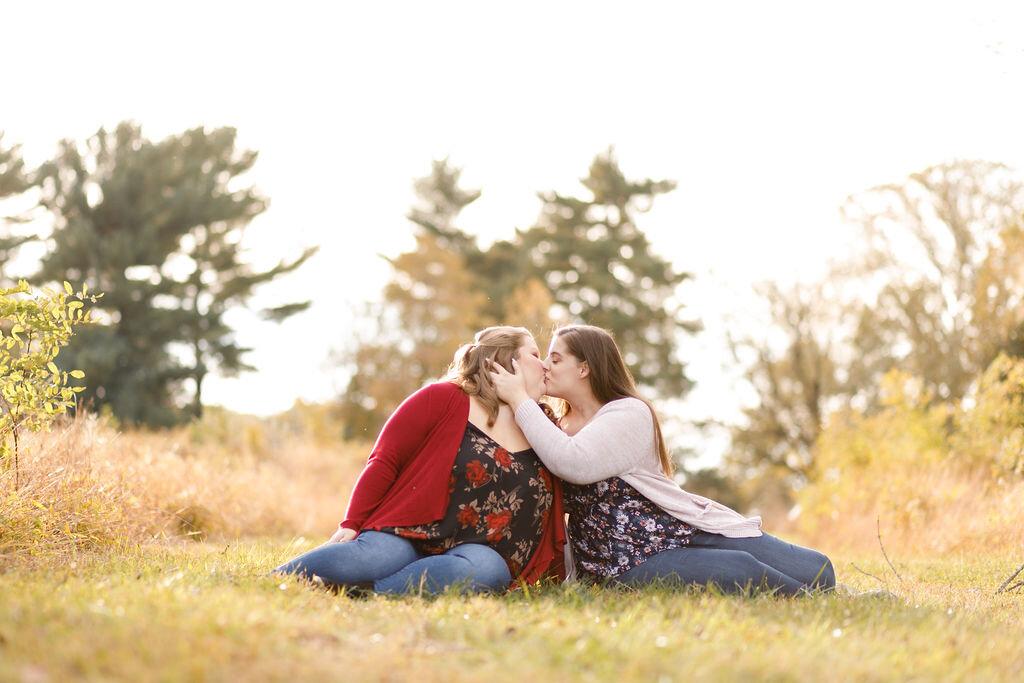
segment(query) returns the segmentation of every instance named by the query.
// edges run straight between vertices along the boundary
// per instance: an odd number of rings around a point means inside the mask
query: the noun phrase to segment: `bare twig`
[[[872,574],[861,569],[855,564],[851,562],[851,566],[855,569],[863,574],[880,582],[881,583],[885,584],[884,580]]]
[[[1015,572],[995,591],[996,595],[1002,592],[1007,589],[1007,587],[1024,569],[1024,563],[1021,566],[1017,568]],[[1012,590],[1024,584],[1024,580],[1015,585],[1009,590]]]
[[[899,581],[903,584],[903,580],[897,571],[887,555],[883,545],[880,533],[880,520],[876,518],[876,530],[879,543],[883,556]]]

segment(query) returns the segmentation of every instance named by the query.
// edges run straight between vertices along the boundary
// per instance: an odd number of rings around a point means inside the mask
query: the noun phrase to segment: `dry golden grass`
[[[118,430],[96,415],[81,416],[46,433],[32,434],[23,440],[18,488],[11,469],[0,472],[0,559],[167,538],[188,537],[215,541],[240,537],[303,536],[318,540],[329,535],[343,515],[350,491],[371,444],[346,444],[312,408],[306,407],[268,420],[211,409],[200,423],[161,432]],[[1024,526],[1019,524],[1019,511],[1024,509],[1024,477],[995,475],[985,467],[919,466],[896,464],[876,474],[862,473],[864,481],[847,483],[816,508],[790,521],[777,514],[766,520],[766,529],[832,553],[859,553],[879,551],[879,532],[890,555],[921,556],[981,552],[1002,548],[1024,548]]]
[[[246,536],[311,535],[318,538],[329,535],[343,514],[352,485],[365,460],[369,445],[341,443],[298,429],[286,419],[263,420],[214,411],[201,423],[162,432],[118,431],[103,419],[92,415],[79,417],[46,433],[34,434],[24,439],[17,488],[13,469],[0,472],[0,556],[8,559],[179,536],[210,540]]]
[[[863,598],[840,592],[804,599],[745,598],[658,588],[629,592],[557,584],[497,596],[354,599],[269,575],[269,570],[329,534],[342,514],[369,445],[347,445],[306,413],[262,420],[213,411],[197,424],[165,432],[120,432],[101,419],[86,416],[26,440],[18,489],[10,471],[0,477],[0,680],[376,681],[414,679],[428,681],[817,680],[884,681],[890,680],[1017,681],[1024,673],[1019,644],[1024,636],[1024,589],[995,590],[1024,559],[1019,517],[1024,481],[996,478],[985,470],[919,469],[877,473],[875,489],[830,499],[833,507],[816,522],[806,513],[787,530],[773,517],[765,525],[830,554],[841,581],[859,589],[888,587],[894,599]],[[880,520],[887,558],[880,552],[875,521]]]
[[[984,466],[962,467],[935,465],[930,467],[904,468],[899,472],[880,472],[873,480],[845,486],[846,495],[834,495],[831,505],[819,515],[803,514],[788,527],[814,546],[828,545],[843,551],[861,552],[879,548],[879,537],[887,550],[919,556],[977,553],[986,554],[995,549],[1019,549],[1024,562],[1024,525],[1020,524],[1021,512],[1024,508],[1024,478],[1013,475],[997,476]]]

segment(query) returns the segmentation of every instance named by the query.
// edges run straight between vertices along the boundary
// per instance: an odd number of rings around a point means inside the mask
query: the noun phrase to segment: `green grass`
[[[897,599],[881,600],[837,595],[802,599],[743,598],[655,589],[632,592],[550,586],[498,597],[352,598],[266,575],[267,570],[310,545],[265,539],[220,545],[191,543],[123,548],[89,556],[32,559],[23,566],[8,562],[0,574],[0,680],[208,681],[407,680],[427,681],[784,680],[1018,680],[1024,677],[1024,594],[993,592],[1021,562],[1013,556],[927,558],[896,563],[901,583],[882,557],[835,558],[841,581],[865,589],[881,585],[851,565],[886,580]]]

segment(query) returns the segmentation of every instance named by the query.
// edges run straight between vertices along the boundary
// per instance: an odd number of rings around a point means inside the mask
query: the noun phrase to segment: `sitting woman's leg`
[[[729,538],[716,534],[697,532],[690,538],[690,547],[710,548],[748,552],[760,562],[798,581],[806,587],[822,590],[832,590],[835,586],[835,578],[834,569],[829,559],[823,553],[786,542],[766,533],[754,538]]]
[[[684,547],[663,551],[615,578],[612,583],[634,586],[663,582],[702,586],[713,585],[725,592],[742,592],[747,590],[764,588],[787,596],[800,594],[804,589],[804,584],[759,561],[751,554],[743,551],[696,547]]]
[[[363,531],[354,540],[342,543],[329,543],[314,549],[275,569],[274,573],[298,575],[307,579],[318,577],[329,587],[353,586],[370,587],[370,582],[388,576],[422,557],[408,540],[392,534],[373,531]]]
[[[480,544],[461,544],[441,554],[424,557],[407,565],[395,573],[374,582],[374,589],[380,593],[403,594],[410,593],[432,595],[453,587],[466,592],[503,592],[509,585],[512,578],[506,562],[500,554],[488,546]]]

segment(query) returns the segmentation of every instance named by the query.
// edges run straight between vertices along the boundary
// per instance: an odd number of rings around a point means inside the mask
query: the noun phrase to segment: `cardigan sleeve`
[[[378,506],[395,482],[399,474],[416,452],[437,421],[436,412],[442,407],[432,384],[419,390],[404,400],[386,422],[353,489],[341,527],[359,530],[370,515]]]
[[[654,431],[652,414],[646,404],[635,398],[625,398],[605,403],[588,425],[570,437],[550,421],[534,401],[525,401],[515,408],[515,418],[530,444],[547,467],[557,476],[573,484],[588,484],[622,474],[638,468],[651,467],[648,461],[654,452]]]

